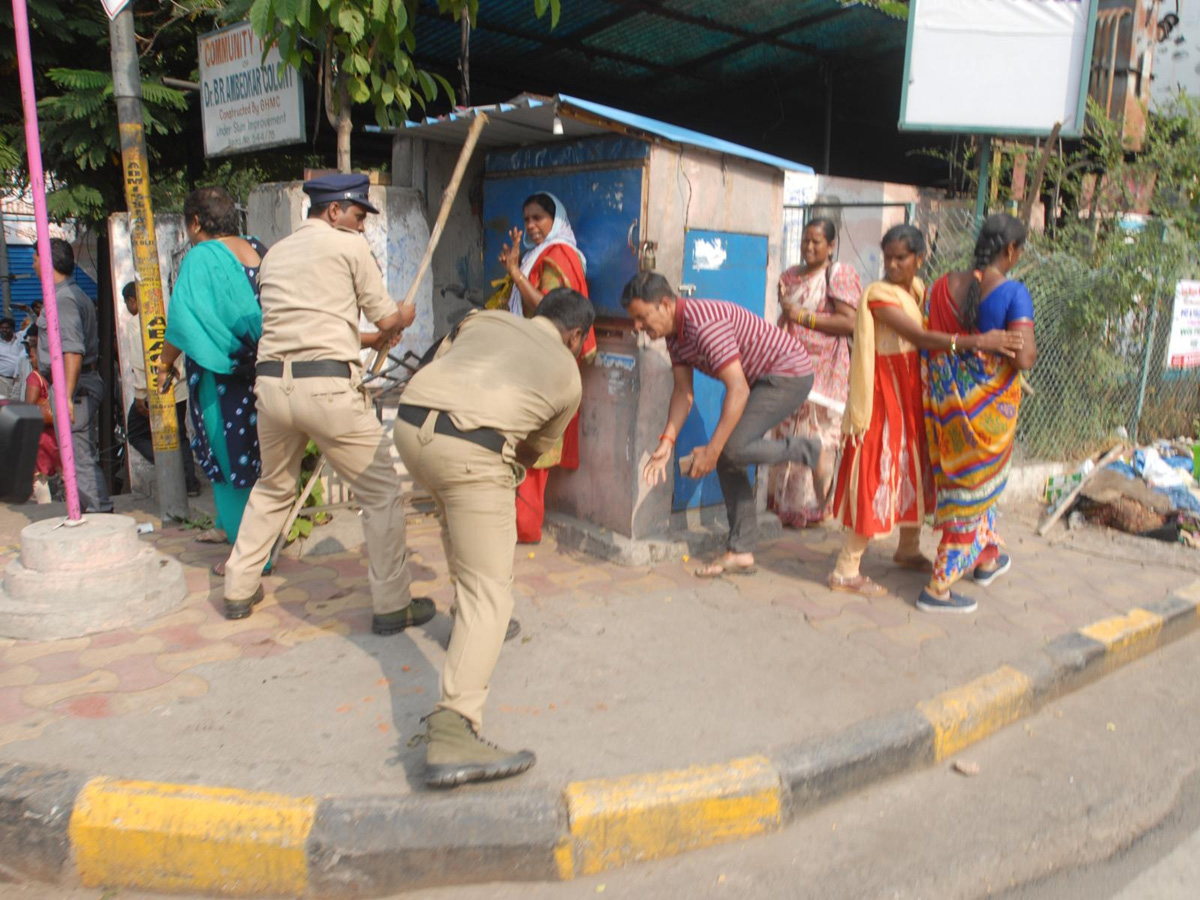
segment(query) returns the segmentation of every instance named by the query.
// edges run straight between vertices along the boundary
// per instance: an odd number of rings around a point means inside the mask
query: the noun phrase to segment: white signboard
[[[913,0],[910,6],[908,39],[900,121],[902,130],[964,132],[988,134],[1048,135],[1056,122],[1062,124],[1062,136],[1078,136],[1083,129],[1084,106],[1097,0]]]
[[[295,70],[283,64],[277,48],[273,48],[263,57],[263,42],[253,32],[249,23],[241,23],[200,37],[198,41],[202,112],[205,152],[208,157],[302,142],[306,139],[302,83]]]
[[[1200,281],[1179,281],[1176,287],[1172,325],[1167,355],[1167,369],[1186,369],[1200,366]]]
[[[128,5],[131,0],[101,0],[103,8],[110,21],[114,21],[121,11]]]

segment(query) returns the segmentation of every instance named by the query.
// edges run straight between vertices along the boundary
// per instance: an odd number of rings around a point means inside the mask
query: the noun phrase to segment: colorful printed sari
[[[942,532],[932,583],[942,592],[980,563],[997,554],[1001,541],[995,530],[995,504],[1006,487],[1021,400],[1019,373],[1008,358],[996,354],[923,351],[924,413],[930,458],[936,489],[934,527]],[[980,302],[979,332],[1033,322],[1032,300],[1022,283],[1005,281]],[[927,329],[951,334],[964,332],[958,309],[948,285],[948,276],[941,277],[930,290],[925,317]]]

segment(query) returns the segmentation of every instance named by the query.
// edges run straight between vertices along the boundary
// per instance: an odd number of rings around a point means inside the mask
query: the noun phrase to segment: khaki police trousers
[[[395,612],[410,604],[411,573],[407,561],[404,509],[399,480],[389,450],[386,434],[356,373],[354,379],[326,377],[292,379],[290,365],[286,362],[283,377],[257,377],[255,390],[262,473],[251,492],[233,551],[226,565],[224,596],[232,601],[251,598],[259,587],[261,574],[297,496],[297,483],[307,442],[311,438],[341,478],[347,482],[361,508],[369,564],[368,575],[375,615]]]
[[[513,608],[512,588],[513,556],[516,544],[515,493],[518,471],[498,454],[463,439],[433,432],[437,413],[432,413],[420,428],[397,418],[394,431],[395,442],[404,463],[414,480],[429,491],[437,507],[444,550],[451,580],[455,584],[457,610],[442,675],[440,708],[454,710],[481,730],[483,710]]]

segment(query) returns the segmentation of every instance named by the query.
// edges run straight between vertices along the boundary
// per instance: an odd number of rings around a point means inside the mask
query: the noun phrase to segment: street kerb
[[[0,765],[0,879],[236,896],[372,897],[421,887],[465,883],[565,880],[778,830],[791,820],[847,794],[896,775],[941,762],[1049,702],[1192,631],[1200,622],[1200,581],[1171,595],[1062,636],[1028,655],[909,708],[859,723],[839,733],[712,765],[572,782],[559,791],[504,783],[446,793],[320,799],[237,789],[113,779],[23,764]]]

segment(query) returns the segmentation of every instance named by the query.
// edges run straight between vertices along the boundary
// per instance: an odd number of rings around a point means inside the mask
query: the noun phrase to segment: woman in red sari
[[[50,405],[49,384],[37,369],[39,330],[34,323],[26,331],[25,344],[31,361],[33,365],[24,385],[24,401],[28,404],[37,405],[42,413],[44,425],[37,450],[33,493],[35,501],[40,504],[51,502],[51,493],[48,482],[49,478],[62,472],[62,465]]]
[[[569,288],[587,296],[586,259],[577,246],[574,233],[563,205],[552,193],[539,192],[526,199],[523,205],[524,232],[514,227],[509,234],[511,243],[504,247],[500,257],[512,286],[507,299],[509,308],[513,313],[528,318],[533,316],[543,296],[551,290],[562,287]],[[546,454],[529,470],[516,495],[517,536],[520,543],[536,543],[540,541],[544,514],[544,496],[549,470],[556,466],[575,471],[579,465],[579,415],[577,411],[558,445]],[[590,363],[597,353],[594,330],[589,330],[580,359]],[[528,253],[520,257],[523,236]]]
[[[849,397],[842,424],[845,443],[836,484],[835,513],[849,530],[828,585],[832,590],[871,598],[885,595],[887,590],[860,572],[860,561],[871,540],[900,529],[900,545],[892,560],[900,567],[930,572],[934,564],[919,551],[920,529],[935,500],[925,427],[919,350],[994,351],[1010,356],[1023,344],[1021,336],[1000,330],[979,334],[952,334],[925,330],[922,313],[925,286],[917,276],[927,248],[921,231],[910,225],[896,225],[887,232],[882,240],[885,280],[870,284],[859,303],[851,353]]]

